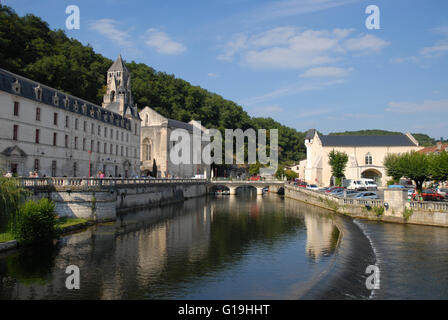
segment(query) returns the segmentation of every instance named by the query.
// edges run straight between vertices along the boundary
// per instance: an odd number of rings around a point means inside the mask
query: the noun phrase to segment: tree
[[[297,173],[291,170],[285,170],[284,173],[287,179],[290,180],[294,180],[299,177],[298,176]]]
[[[431,154],[428,158],[428,164],[429,172],[431,176],[432,179],[438,181],[448,181],[448,152],[444,151],[443,152],[436,154]]]
[[[13,231],[15,228],[18,209],[29,193],[24,188],[20,187],[16,179],[3,177],[2,171],[0,173],[0,233],[7,231]]]
[[[386,170],[386,174],[389,176],[393,178],[394,183],[398,183],[403,174],[398,164],[401,157],[397,154],[387,154],[383,162],[384,167],[385,166]]]
[[[421,193],[424,182],[430,179],[431,175],[428,165],[429,164],[428,157],[426,154],[413,151],[411,152],[405,153],[399,156],[399,158],[397,166],[398,166],[397,170],[401,171],[403,176],[413,180],[415,182],[417,191]]]
[[[279,165],[276,172],[275,173],[275,177],[278,179],[282,179],[285,174],[284,172],[285,170],[283,165]]]
[[[157,178],[158,169],[156,163],[155,159],[153,159],[153,166],[151,175],[156,178]]]
[[[255,164],[250,164],[249,169],[249,174],[253,176],[253,175],[257,175],[259,174],[261,165],[260,162],[257,161]]]
[[[339,187],[342,183],[342,179],[345,175],[344,174],[348,160],[348,156],[345,152],[341,152],[332,150],[329,154],[329,165],[331,166],[332,170],[332,174],[336,179],[336,183]]]

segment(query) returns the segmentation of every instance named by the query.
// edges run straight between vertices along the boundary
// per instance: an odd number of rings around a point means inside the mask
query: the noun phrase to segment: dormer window
[[[56,92],[53,98],[53,104],[57,106],[59,105],[59,96],[57,94]]]
[[[67,95],[64,100],[64,106],[68,111],[69,107],[69,99]]]
[[[34,88],[35,94],[35,96],[38,101],[42,101],[42,89],[40,85],[38,85],[38,86]]]
[[[87,105],[85,104],[83,104],[82,109],[83,114],[86,114],[87,112]]]
[[[79,108],[78,101],[75,101],[74,104],[74,111],[77,112],[78,112]]]
[[[370,152],[366,154],[365,159],[365,164],[368,165],[372,165],[373,161],[372,160],[372,154],[371,156]]]
[[[17,78],[16,80],[12,85],[12,90],[15,92],[13,93],[20,94],[21,90],[21,86]]]

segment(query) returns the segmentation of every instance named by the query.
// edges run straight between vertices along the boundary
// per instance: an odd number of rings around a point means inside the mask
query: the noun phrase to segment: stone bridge
[[[286,181],[276,180],[266,180],[258,181],[236,180],[213,180],[209,182],[209,187],[226,186],[229,190],[231,195],[236,195],[237,189],[240,187],[245,187],[250,186],[256,188],[257,192],[257,195],[261,195],[264,187],[269,187],[270,192],[279,192],[282,187],[283,189]]]

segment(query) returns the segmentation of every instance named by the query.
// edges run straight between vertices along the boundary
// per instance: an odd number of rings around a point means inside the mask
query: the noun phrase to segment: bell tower
[[[109,69],[107,73],[107,88],[106,93],[103,98],[102,107],[125,116],[126,112],[128,108],[133,108],[133,100],[131,90],[130,81],[131,79],[130,74],[123,61],[121,55],[119,56]]]

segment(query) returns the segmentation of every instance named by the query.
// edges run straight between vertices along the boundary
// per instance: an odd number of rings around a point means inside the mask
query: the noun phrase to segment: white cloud
[[[367,35],[360,36],[356,38],[352,38],[345,41],[345,46],[347,50],[365,53],[379,52],[390,44],[390,42],[384,40],[374,35],[369,34]]]
[[[448,41],[439,41],[434,45],[430,47],[426,47],[420,50],[420,54],[426,58],[430,58],[437,57],[446,52],[448,52]]]
[[[448,112],[448,100],[426,100],[421,103],[409,102],[390,102],[386,111],[400,113],[416,113],[439,112]]]
[[[260,116],[265,116],[283,112],[284,110],[283,108],[277,105],[273,105],[271,106],[267,106],[252,108],[253,112],[253,114]]]
[[[173,55],[180,54],[186,51],[187,49],[185,46],[178,42],[174,41],[165,33],[154,28],[151,28],[146,31],[145,38],[145,43],[147,46],[155,48],[159,53]]]
[[[345,77],[349,75],[353,70],[353,68],[346,68],[348,69],[336,67],[315,67],[317,68],[313,68],[309,69],[303,73],[300,77],[304,78],[323,77]]]
[[[281,1],[277,1],[264,5],[260,7],[247,17],[248,20],[255,21],[260,21],[283,18],[303,14],[321,11],[360,1],[358,0],[285,0]]]
[[[246,46],[247,38],[248,37],[243,34],[235,34],[237,35],[233,35],[231,40],[225,45],[225,49],[223,53],[217,57],[218,60],[227,61],[229,62],[233,60],[235,54]]]
[[[126,47],[130,47],[134,44],[129,40],[131,37],[127,32],[117,28],[121,24],[113,19],[102,19],[92,23],[89,28],[97,32],[121,46]]]
[[[383,115],[379,114],[375,114],[359,113],[346,113],[341,117],[345,118],[358,119],[374,119],[383,118]]]
[[[268,93],[258,96],[245,99],[240,102],[243,105],[252,105],[257,104],[274,99],[288,96],[292,96],[300,93],[325,89],[325,88],[344,83],[345,81],[341,79],[337,79],[335,80],[318,83],[310,84],[296,84],[290,85],[280,88]]]
[[[415,56],[411,56],[407,57],[399,57],[391,59],[390,62],[398,64],[406,62],[409,62],[416,63],[420,61],[420,58],[419,58]]]
[[[256,34],[249,35],[243,34],[239,34],[233,35],[231,39],[224,47],[224,52],[218,56],[218,60],[231,61],[238,55],[241,61],[245,65],[254,68],[302,69],[336,62],[351,52],[358,54],[369,53],[373,52],[378,53],[390,43],[373,35],[366,35],[355,38],[350,38],[350,35],[356,30],[352,29],[314,30],[303,30],[293,27],[278,27]]]
[[[306,111],[298,111],[298,117],[296,118],[304,118],[316,116],[330,113],[331,111],[332,113],[332,109],[324,108],[322,109],[313,109]]]

